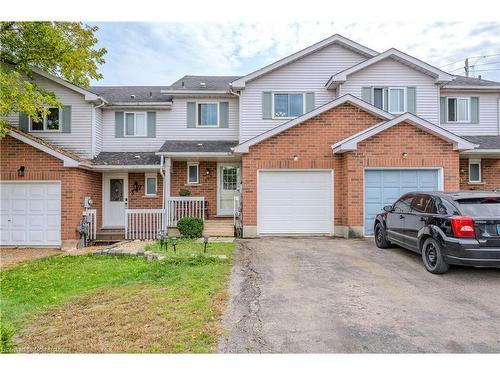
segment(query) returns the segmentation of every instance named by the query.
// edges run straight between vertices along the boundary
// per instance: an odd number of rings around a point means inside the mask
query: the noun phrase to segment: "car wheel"
[[[377,223],[375,227],[375,242],[377,247],[379,248],[383,248],[383,249],[387,248],[391,245],[390,241],[387,240],[386,235],[385,229],[381,223]]]
[[[424,243],[421,250],[423,262],[426,269],[430,272],[436,274],[441,274],[447,272],[450,266],[445,262],[442,251],[441,247],[437,241],[429,237]]]

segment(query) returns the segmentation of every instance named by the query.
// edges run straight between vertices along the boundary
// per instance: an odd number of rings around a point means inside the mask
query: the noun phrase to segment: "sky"
[[[393,47],[449,72],[464,75],[464,61],[468,56],[472,75],[500,82],[500,22],[427,22],[423,21],[407,22],[330,22],[317,20],[304,22],[268,22],[242,23],[222,22],[218,23],[194,22],[181,23],[133,22],[87,22],[100,28],[97,33],[98,45],[107,49],[106,62],[100,70],[104,78],[93,85],[170,85],[184,75],[245,75],[336,33],[340,34],[379,52]]]

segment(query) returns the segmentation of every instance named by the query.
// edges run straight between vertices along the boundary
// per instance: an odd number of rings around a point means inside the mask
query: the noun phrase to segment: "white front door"
[[[239,192],[240,188],[240,165],[238,164],[218,163],[218,205],[217,214],[222,216],[231,215],[232,217],[234,210],[234,197],[240,194]]]
[[[128,197],[128,173],[122,173],[118,174],[112,173],[114,174],[103,174],[103,211],[104,215],[103,222],[103,227],[117,227],[121,228],[125,226],[125,211],[127,207]]]

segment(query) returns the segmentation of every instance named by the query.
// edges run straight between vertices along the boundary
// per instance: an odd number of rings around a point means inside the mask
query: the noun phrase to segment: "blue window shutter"
[[[383,89],[383,94],[384,100],[383,109],[384,111],[388,111],[388,102],[389,98],[388,93],[388,89],[386,88]]]
[[[272,119],[272,93],[270,92],[263,92],[262,95],[262,118],[265,119]]]
[[[409,112],[413,114],[416,114],[416,87],[407,87],[407,112]]]
[[[478,124],[479,122],[479,97],[471,97],[470,100],[470,122],[474,124]]]
[[[220,128],[228,128],[229,126],[229,102],[220,102],[219,105],[219,110],[220,114],[219,125]]]
[[[147,112],[147,137],[152,138],[156,138],[156,112]]]
[[[29,116],[23,113],[19,113],[19,128],[24,131],[27,132],[29,131]]]
[[[115,138],[123,138],[124,136],[124,112],[115,112]]]
[[[190,128],[195,128],[196,126],[196,103],[194,102],[187,102],[187,127]]]
[[[71,106],[63,106],[62,109],[62,117],[61,115],[62,121],[62,133],[71,133]]]
[[[370,87],[362,87],[361,92],[361,96],[362,100],[368,103],[373,104],[372,99],[372,88]]]
[[[447,98],[445,97],[440,97],[440,122],[441,124],[445,124],[446,122],[446,110]]]
[[[306,95],[306,100],[305,109],[306,113],[312,111],[315,107],[315,96],[314,92],[307,92]]]

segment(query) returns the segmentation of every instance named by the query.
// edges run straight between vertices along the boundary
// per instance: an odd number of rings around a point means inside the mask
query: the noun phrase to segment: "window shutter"
[[[229,102],[220,102],[219,105],[219,114],[220,112],[219,127],[222,128],[228,128],[229,126]]]
[[[446,122],[446,106],[447,98],[445,97],[440,97],[440,122],[441,124],[445,124]]]
[[[124,136],[124,112],[115,112],[115,138],[123,138]]]
[[[305,111],[306,113],[311,111],[314,110],[315,106],[315,96],[314,92],[310,92],[306,93],[306,98]]]
[[[407,112],[409,112],[413,114],[416,114],[416,87],[407,87],[407,96],[406,101],[407,99],[407,104],[406,109],[407,107]]]
[[[479,97],[471,97],[470,100],[470,115],[471,123],[476,124],[480,123],[479,122]]]
[[[272,119],[272,93],[270,92],[263,92],[262,95],[262,118],[265,119]]]
[[[195,128],[196,126],[196,103],[194,102],[187,102],[187,127],[190,128]]]
[[[62,133],[71,133],[71,106],[63,106],[62,109],[62,117],[61,115],[62,121]]]
[[[19,128],[24,131],[27,132],[29,131],[29,116],[23,113],[19,113]]]
[[[370,87],[362,87],[361,92],[361,96],[362,100],[371,104],[373,103],[372,100],[372,88]]]
[[[152,138],[156,138],[156,112],[147,112],[147,137]]]
[[[386,88],[383,89],[384,102],[383,109],[384,111],[388,111],[388,102],[389,100],[388,89]]]

